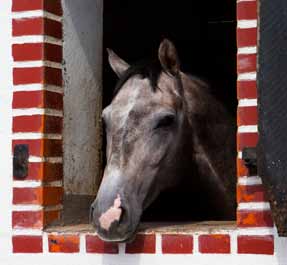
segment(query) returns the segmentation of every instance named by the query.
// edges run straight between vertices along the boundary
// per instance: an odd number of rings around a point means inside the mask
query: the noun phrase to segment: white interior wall
[[[64,180],[65,192],[69,194],[74,194],[91,195],[95,194],[101,173],[101,128],[100,121],[102,98],[102,44],[103,0],[62,0],[64,13],[64,41],[63,45],[64,55],[64,79],[65,83],[64,110]]]

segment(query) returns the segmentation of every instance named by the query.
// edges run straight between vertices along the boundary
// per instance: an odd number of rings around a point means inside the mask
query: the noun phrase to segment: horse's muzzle
[[[122,242],[128,240],[134,233],[138,224],[134,226],[129,215],[130,211],[120,196],[118,195],[114,200],[114,202],[108,207],[100,207],[104,205],[97,200],[97,199],[93,202],[90,208],[90,221],[96,229],[99,237],[105,241]]]

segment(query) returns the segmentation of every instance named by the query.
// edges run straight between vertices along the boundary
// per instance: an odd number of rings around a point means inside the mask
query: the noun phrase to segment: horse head
[[[164,39],[158,50],[158,61],[150,69],[146,66],[131,67],[123,60],[116,55],[113,51],[109,50],[109,63],[120,79],[115,96],[111,104],[103,110],[102,117],[105,125],[107,141],[106,154],[107,161],[102,182],[96,198],[92,206],[92,219],[99,235],[103,239],[109,241],[125,241],[133,235],[139,223],[143,210],[149,206],[162,190],[173,184],[176,174],[176,163],[179,159],[181,150],[184,144],[184,125],[187,121],[184,109],[185,105],[182,99],[182,89],[180,67],[176,49],[170,41]]]

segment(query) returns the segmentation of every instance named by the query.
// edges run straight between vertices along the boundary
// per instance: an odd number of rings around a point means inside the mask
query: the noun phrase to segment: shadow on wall
[[[64,179],[65,193],[76,195],[94,195],[97,189],[97,182],[100,178],[101,170],[101,129],[100,121],[102,98],[102,13],[103,11],[102,0],[62,0],[64,13],[64,42],[63,46],[64,56],[64,77],[65,85],[64,108]]]

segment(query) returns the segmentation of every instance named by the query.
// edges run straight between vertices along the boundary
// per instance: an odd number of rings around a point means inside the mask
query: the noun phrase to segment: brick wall
[[[237,219],[238,230],[243,232],[237,239],[238,243],[238,253],[256,253],[260,249],[259,244],[269,255],[273,253],[273,242],[272,230],[267,229],[273,227],[273,223],[270,210],[270,206],[267,201],[261,179],[257,176],[252,176],[244,165],[242,158],[242,151],[244,147],[255,147],[258,139],[257,116],[257,93],[256,80],[257,58],[257,41],[258,37],[257,30],[258,23],[257,4],[257,0],[251,0],[247,1],[238,1],[237,6],[237,44],[238,48],[237,63],[238,79],[237,83],[238,113],[237,120],[238,124],[237,143],[238,154],[237,165],[238,184],[237,189],[237,200],[238,204]]]
[[[171,255],[186,254],[197,257],[203,257],[207,254],[223,254],[230,255],[257,254],[272,255],[274,251],[274,230],[269,207],[260,177],[250,175],[242,160],[242,148],[246,146],[255,146],[258,138],[257,130],[256,58],[257,54],[257,0],[239,0],[237,6],[238,80],[237,84],[238,106],[238,126],[237,143],[238,153],[237,166],[238,179],[237,196],[238,203],[237,220],[237,228],[229,230],[222,228],[207,232],[173,233],[159,233],[139,234],[133,243],[125,244],[104,243],[93,233],[67,232],[51,233],[43,232],[44,226],[53,220],[58,218],[62,207],[62,121],[63,115],[61,62],[62,58],[62,33],[61,20],[62,14],[60,1],[38,0],[14,0],[12,9],[13,13],[13,56],[14,60],[13,75],[14,90],[13,101],[13,146],[17,144],[28,144],[30,153],[28,177],[24,180],[13,179],[13,211],[12,215],[13,233],[13,253],[78,253],[122,255],[143,254]]]
[[[62,207],[62,196],[63,192],[62,183],[62,134],[63,110],[62,63],[62,12],[60,0],[51,1],[47,0],[13,0],[12,7],[12,37],[13,75],[13,123],[12,128],[13,132],[12,149],[14,150],[15,145],[22,144],[28,145],[29,151],[29,157],[28,176],[24,179],[13,178],[13,201],[12,226],[14,231],[13,246],[21,245],[23,250],[27,250],[38,253],[39,247],[38,243],[43,239],[35,234],[41,234],[44,227],[52,221],[59,218]],[[28,228],[33,236],[26,237],[22,235]]]
[[[273,235],[264,235],[250,236],[239,235],[237,231],[225,230],[220,233],[216,232],[202,232],[198,231],[191,233],[160,233],[138,234],[132,243],[107,243],[100,240],[95,233],[45,233],[41,236],[23,235],[17,235],[13,237],[13,253],[78,253],[82,254],[86,253],[93,254],[119,254],[128,256],[134,254],[149,254],[164,255],[169,254],[178,255],[183,254],[192,256],[192,255],[219,254],[233,255],[236,254],[257,254],[272,255],[274,251],[274,239]]]

